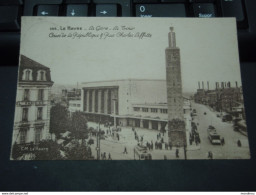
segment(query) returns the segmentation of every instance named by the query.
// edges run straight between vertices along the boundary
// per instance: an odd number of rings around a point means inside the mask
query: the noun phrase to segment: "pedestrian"
[[[108,159],[108,160],[112,160],[111,155],[109,152]]]
[[[224,136],[223,138],[222,136],[221,141],[222,147],[225,143]]]
[[[106,160],[106,152],[104,152],[103,156],[103,160]]]
[[[211,161],[213,159],[213,155],[211,151],[209,151],[208,153],[208,157]]]
[[[237,142],[238,147],[239,147],[243,146],[241,145],[241,141],[239,139]]]
[[[127,149],[125,146],[124,151],[123,153],[125,154],[128,154]]]
[[[179,158],[179,149],[177,147],[176,152],[176,158]]]
[[[172,150],[172,143],[170,141],[169,146],[170,150]]]

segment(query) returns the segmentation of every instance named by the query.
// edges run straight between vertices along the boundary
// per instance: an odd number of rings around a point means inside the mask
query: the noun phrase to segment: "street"
[[[100,150],[101,154],[105,153],[108,160],[109,152],[111,155],[111,160],[134,160],[134,148],[138,143],[134,136],[134,132],[132,131],[132,127],[122,127],[121,132],[118,132],[119,136],[119,140],[115,137],[106,134],[105,139],[100,139]],[[153,160],[164,160],[164,155],[167,159],[184,159],[184,149],[179,147],[179,158],[176,158],[176,148],[174,147],[170,150],[166,150],[163,143],[163,150],[155,149],[155,143],[157,140],[157,134],[159,134],[159,131],[140,128],[136,128],[135,130],[137,133],[139,138],[143,137],[143,145],[146,145],[147,142],[151,143],[151,140],[154,145],[154,149],[150,151]],[[90,146],[92,149],[92,153],[95,158],[97,157],[96,144],[96,137],[90,137],[94,140],[94,144]],[[88,122],[88,126],[96,128],[99,124]],[[167,141],[167,134],[161,134],[161,139],[162,137],[166,143]],[[102,125],[100,129],[106,132],[107,128]],[[125,146],[127,149],[127,154],[124,154],[124,150]]]
[[[196,146],[194,142],[191,146],[188,142],[187,153],[187,159],[208,159],[208,152],[211,151],[213,155],[213,159],[249,159],[250,157],[248,140],[246,136],[233,130],[233,124],[230,122],[222,122],[220,117],[216,117],[217,113],[204,105],[197,104],[192,102],[192,109],[196,109],[197,116],[193,116],[193,120],[198,126],[198,132],[200,136],[201,143]],[[112,160],[134,160],[134,148],[139,143],[135,138],[133,130],[132,132],[132,127],[121,127],[122,129],[119,133],[119,140],[109,132],[107,133],[108,128],[101,125],[100,127],[105,133],[105,138],[100,140],[100,154],[106,154],[106,159],[108,159],[110,154]],[[160,134],[162,138],[156,138],[160,131],[140,128],[135,129],[140,141],[143,136],[142,144],[146,147],[146,143],[153,143],[154,147],[150,152],[153,160],[163,160],[165,155],[167,160],[175,159],[184,159],[184,148],[179,148],[179,158],[176,157],[176,147],[166,150],[164,143],[161,150],[159,149],[155,149],[155,142],[159,141],[163,138],[164,142],[168,142],[167,134]],[[225,145],[214,145],[208,140],[207,129],[210,124],[215,127],[219,135],[225,139]],[[94,144],[91,145],[92,153],[95,158],[97,158],[96,143],[96,136],[92,136],[89,138],[94,140]],[[88,122],[88,126],[91,127],[97,128],[99,124],[91,122]],[[238,147],[237,142],[239,139],[241,142],[241,147]],[[127,148],[127,154],[123,152]]]
[[[198,127],[198,131],[200,135],[201,140],[200,149],[198,150],[189,151],[187,154],[189,159],[207,159],[209,150],[213,153],[213,159],[249,159],[250,157],[248,138],[240,133],[233,130],[233,126],[232,122],[222,122],[221,118],[216,116],[218,112],[215,112],[208,107],[200,104],[192,103],[192,109],[196,109],[198,115],[194,117],[194,122],[199,123]],[[209,140],[207,133],[207,129],[210,124],[216,128],[218,134],[225,139],[225,145],[212,145]],[[240,140],[242,146],[240,147],[237,146],[237,141]],[[206,112],[206,115],[203,113]]]

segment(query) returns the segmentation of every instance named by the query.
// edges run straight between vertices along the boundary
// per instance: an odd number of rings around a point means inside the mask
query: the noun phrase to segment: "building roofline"
[[[164,79],[117,79],[115,80],[107,80],[97,81],[83,82],[81,84],[98,83],[107,82],[111,82],[126,81],[159,81],[163,82],[161,81],[167,81]]]

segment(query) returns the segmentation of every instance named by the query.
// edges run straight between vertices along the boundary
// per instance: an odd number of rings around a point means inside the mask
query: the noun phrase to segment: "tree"
[[[73,141],[72,144],[72,146],[65,151],[66,153],[66,159],[69,160],[93,160],[92,152],[90,147],[84,144],[81,144],[77,141]]]
[[[35,151],[35,159],[33,160],[61,160],[63,159],[60,153],[60,149],[59,145],[55,142],[51,140],[41,140],[37,146],[37,149]]]
[[[85,141],[83,140],[88,138],[89,128],[88,130],[87,120],[83,113],[78,111],[72,114],[71,121],[71,132],[75,139],[82,139],[82,143],[83,142]]]
[[[52,135],[54,133],[58,139],[60,137],[60,133],[63,133],[69,130],[70,125],[68,116],[68,112],[66,108],[65,107],[60,105],[59,103],[51,108],[50,115],[50,127],[49,131]]]

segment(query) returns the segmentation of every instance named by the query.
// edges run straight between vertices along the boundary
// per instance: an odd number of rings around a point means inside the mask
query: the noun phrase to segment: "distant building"
[[[82,111],[82,105],[81,100],[70,100],[68,104],[68,111],[71,113],[73,113],[77,111]]]
[[[131,126],[158,130],[165,129],[167,123],[168,117],[167,97],[166,90],[166,81],[164,80],[131,79],[121,80],[103,81],[82,83],[82,110],[90,121],[101,122],[103,123],[107,121],[114,123],[114,116],[116,119],[116,124],[122,126]]]
[[[201,89],[199,88],[195,94],[194,97],[195,102],[198,103],[207,105],[211,107],[215,110],[221,112],[233,113],[238,112],[238,109],[241,113],[241,108],[244,107],[243,102],[243,98],[242,87],[238,87],[236,82],[236,87],[231,87],[230,81],[226,83],[222,82],[220,88],[219,83],[216,83],[216,88],[213,90],[205,89]]]
[[[73,100],[80,100],[81,98],[81,89],[74,88],[70,90],[64,89],[62,91],[62,96],[66,101]]]
[[[13,139],[13,143],[15,142],[19,144],[32,143],[30,142],[37,143],[44,139],[48,139],[49,137],[50,108],[50,101],[51,87],[53,83],[51,79],[50,69],[47,67],[21,54],[20,62],[17,91],[15,113],[14,124]]]

